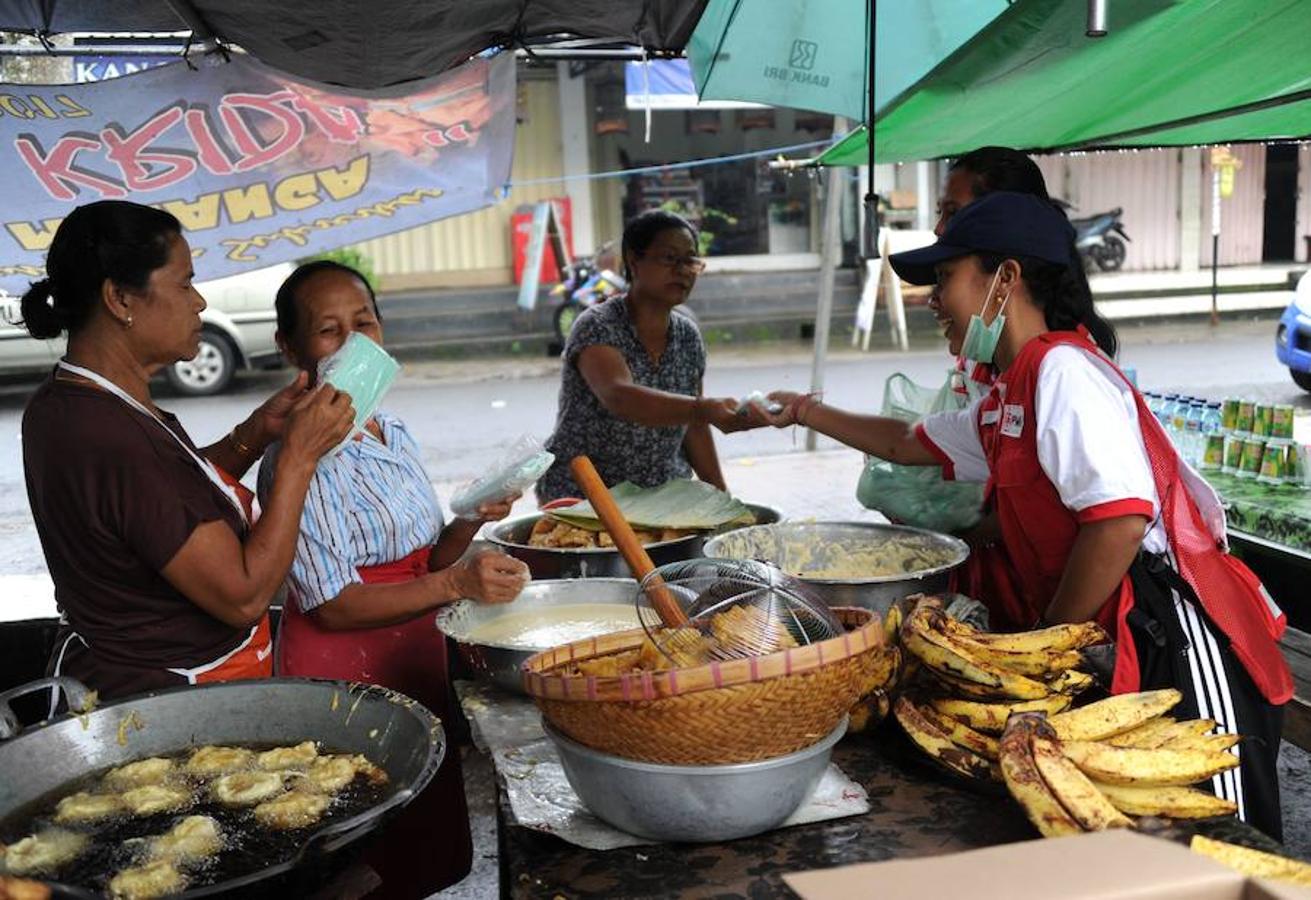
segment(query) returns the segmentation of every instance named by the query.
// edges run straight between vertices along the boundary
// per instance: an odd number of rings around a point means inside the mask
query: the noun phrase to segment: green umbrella
[[[698,94],[703,99],[732,99],[830,113],[858,121],[868,121],[874,94],[873,42],[874,0],[710,0],[686,48]],[[872,175],[874,162],[872,148],[868,158],[872,185],[865,201],[872,216],[875,212]],[[869,243],[875,242],[872,219]]]
[[[710,0],[686,48],[699,95],[704,99],[733,99],[831,113],[859,121],[867,120],[873,83],[871,47],[872,0]]]
[[[809,165],[828,166],[858,166],[864,163],[871,149],[866,126],[862,125],[820,155],[809,161]]]

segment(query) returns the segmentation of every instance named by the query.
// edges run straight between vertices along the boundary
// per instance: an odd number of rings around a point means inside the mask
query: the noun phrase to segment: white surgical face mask
[[[1009,299],[1009,294],[1002,300],[997,314],[991,324],[985,324],[982,317],[992,297],[1001,272],[1000,265],[992,279],[978,314],[972,315],[962,345],[962,355],[966,358],[979,363],[992,364],[995,352],[1005,327],[1006,319],[1004,311]]]

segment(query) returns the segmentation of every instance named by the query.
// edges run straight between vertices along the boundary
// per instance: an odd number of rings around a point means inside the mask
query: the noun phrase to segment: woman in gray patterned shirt
[[[569,463],[578,454],[588,454],[607,486],[627,480],[644,487],[656,487],[672,479],[696,476],[722,490],[726,489],[710,427],[729,433],[747,426],[735,399],[702,397],[702,384],[706,359],[705,348],[695,322],[677,310],[687,299],[706,263],[696,255],[697,233],[685,219],[665,211],[648,211],[630,221],[624,231],[622,249],[629,293],[593,307],[578,318],[566,342],[556,427],[546,446],[556,455],[556,463],[536,485],[540,503],[582,494],[569,473]]]

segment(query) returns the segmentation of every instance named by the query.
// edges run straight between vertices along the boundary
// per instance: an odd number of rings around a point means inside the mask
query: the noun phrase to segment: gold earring
[[[133,324],[133,318],[130,313],[126,319],[125,323],[125,327],[130,329]]]

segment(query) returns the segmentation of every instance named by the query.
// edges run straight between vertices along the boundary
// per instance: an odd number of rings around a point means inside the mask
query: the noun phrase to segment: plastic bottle
[[[1181,455],[1185,455],[1186,431],[1187,416],[1190,410],[1190,398],[1180,394],[1170,408],[1168,430],[1170,436],[1177,450]]]
[[[1155,411],[1158,420],[1169,434],[1171,422],[1170,420],[1174,404],[1176,403],[1178,398],[1177,394],[1167,394],[1160,395],[1157,407]]]
[[[1202,422],[1206,415],[1207,409],[1205,402],[1200,400],[1194,399],[1190,404],[1186,422],[1187,435],[1185,440],[1186,450],[1184,454],[1189,463],[1195,467],[1199,464],[1204,448],[1204,438],[1202,432]]]
[[[1160,396],[1157,392],[1151,391],[1143,391],[1142,394],[1149,410],[1155,416],[1159,414]]]
[[[1224,433],[1221,406],[1220,402],[1208,402],[1206,406],[1201,425],[1201,435],[1199,446],[1197,468],[1204,470],[1217,470],[1223,467]]]

